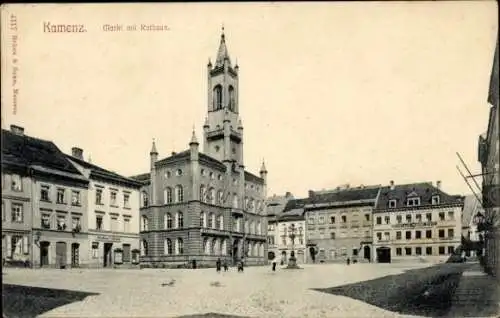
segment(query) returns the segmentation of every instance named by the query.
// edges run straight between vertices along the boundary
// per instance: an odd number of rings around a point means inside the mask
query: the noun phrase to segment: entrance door
[[[381,248],[377,248],[376,253],[377,251],[377,262],[382,263],[390,263],[391,261],[391,251],[389,247],[379,247]]]
[[[104,243],[104,250],[103,265],[104,267],[108,267],[112,265],[112,255],[111,250],[112,252],[112,247],[113,243]]]
[[[40,242],[40,267],[49,265],[49,250],[50,242],[42,241],[44,242]]]
[[[78,267],[79,265],[79,244],[77,243],[73,243],[71,246],[71,267]]]
[[[56,264],[57,268],[65,268],[67,263],[67,261],[66,256],[67,258],[66,251],[66,243],[64,242],[57,242],[56,245]]]
[[[239,254],[238,256],[239,252],[238,246],[239,244],[239,240],[235,240],[233,244],[232,253],[233,259],[233,263],[236,264],[238,260]]]
[[[364,251],[364,259],[369,259],[367,260],[371,259],[371,251],[370,246],[366,245],[365,245],[363,249]]]

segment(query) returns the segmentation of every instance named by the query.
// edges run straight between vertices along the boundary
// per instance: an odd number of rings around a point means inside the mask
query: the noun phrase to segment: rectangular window
[[[96,230],[102,230],[103,228],[103,217],[99,215],[97,216],[96,217]]]
[[[455,211],[449,211],[448,214],[448,220],[453,220],[455,219],[454,212]]]
[[[412,248],[410,247],[406,247],[405,250],[405,255],[407,256],[411,256],[412,250]]]
[[[412,222],[412,218],[411,214],[407,214],[406,217],[406,223],[411,223]]]
[[[432,205],[436,205],[440,203],[440,198],[437,194],[436,196],[433,196],[432,199]]]
[[[426,213],[426,221],[431,222],[432,220],[432,213]]]
[[[96,259],[97,257],[98,259],[99,253],[99,243],[97,242],[92,242],[92,258]]]
[[[78,191],[73,190],[72,193],[72,199],[71,197],[72,205],[75,206],[79,206],[81,205],[80,198],[80,192]]]
[[[407,199],[407,206],[419,206],[420,204],[420,198],[411,198]]]
[[[411,231],[406,231],[405,236],[407,240],[410,240],[411,238]]]
[[[65,204],[65,190],[60,188],[58,189],[57,190],[57,201],[55,201],[59,204]]]
[[[365,221],[370,221],[370,214],[366,214],[364,215],[365,217]]]
[[[11,185],[11,189],[14,191],[22,191],[22,180],[20,176],[20,175],[15,174],[11,176],[12,180]]]
[[[51,228],[50,215],[49,213],[42,213],[41,218],[41,228],[45,229],[49,229]]]
[[[433,254],[432,251],[432,247],[426,247],[426,255],[432,255]]]
[[[128,233],[129,231],[130,233],[130,219],[128,218],[124,218],[124,232]]]
[[[439,254],[440,255],[444,255],[445,253],[445,247],[443,246],[439,246],[438,250]]]
[[[401,240],[402,238],[402,232],[401,231],[397,231],[396,234],[396,238],[397,240]]]
[[[390,233],[388,232],[384,232],[384,239],[388,241],[390,240]]]
[[[21,204],[16,203],[12,203],[12,208],[11,212],[12,222],[18,223],[22,223],[23,221],[23,205]]]
[[[124,203],[124,207],[126,208],[130,208],[130,196],[129,194],[125,194],[123,195]]]
[[[377,239],[380,240],[382,239],[382,233],[381,232],[377,232],[376,235],[377,235]]]
[[[385,218],[385,224],[390,224],[390,217],[389,216],[385,216],[384,220]]]
[[[453,238],[454,236],[454,229],[449,229],[447,230],[448,234],[447,232],[448,235],[448,238]]]
[[[50,202],[50,194],[49,196],[50,190],[50,186],[46,185],[41,185],[40,198],[41,201],[45,201]]]
[[[422,255],[422,248],[420,247],[416,247],[415,250],[415,254],[418,255]]]
[[[382,223],[382,218],[381,217],[377,217],[376,219],[376,223],[377,225],[381,225]]]
[[[371,231],[365,231],[365,235],[364,233],[365,237],[364,235],[365,238],[371,237],[370,232]]]
[[[61,231],[67,230],[66,229],[67,225],[66,224],[66,216],[64,215],[57,215],[57,229]]]
[[[402,256],[402,248],[396,248],[396,255],[398,256]]]
[[[401,215],[397,215],[396,218],[398,224],[401,224],[402,222],[402,216]]]
[[[392,199],[393,200],[389,200],[389,208],[396,208],[396,200]]]
[[[102,198],[103,190],[101,189],[96,189],[96,193],[95,204],[100,205],[104,204],[102,202]]]
[[[72,219],[72,230],[76,232],[80,232],[81,230],[81,224],[80,217],[78,216],[73,216]]]
[[[335,224],[335,216],[331,216],[330,219],[330,224]]]
[[[419,230],[418,229],[415,233],[415,238],[417,239],[421,239],[421,231]]]
[[[426,230],[426,238],[430,239],[431,237],[432,239],[432,230]]]
[[[342,223],[346,223],[347,221],[347,216],[343,215],[341,216],[342,222]]]
[[[445,238],[445,230],[444,229],[440,229],[439,232],[439,238]]]
[[[110,205],[115,206],[117,205],[117,193],[114,191],[113,190],[110,194]]]
[[[423,222],[422,221],[422,215],[420,214],[416,214],[415,219],[416,217],[416,222],[419,223]]]
[[[445,219],[445,213],[444,212],[440,212],[439,215],[439,219],[440,221],[444,221]]]
[[[357,248],[353,248],[352,250],[352,254],[353,256],[357,256],[358,254],[358,249]]]
[[[116,216],[112,216],[114,217],[111,217],[111,231],[113,231],[114,232],[118,230],[118,218]]]
[[[314,217],[309,217],[308,220],[308,224],[312,225],[316,224],[315,223]]]
[[[324,216],[319,216],[319,224],[324,224],[325,223],[325,219]]]
[[[330,237],[331,239],[335,239],[336,237],[335,232],[331,232],[330,235]]]

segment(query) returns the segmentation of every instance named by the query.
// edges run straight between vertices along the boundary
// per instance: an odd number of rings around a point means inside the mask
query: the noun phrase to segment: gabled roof
[[[439,195],[441,205],[461,203],[461,196],[449,195],[438,188],[433,186],[431,182],[423,182],[419,183],[414,183],[399,185],[395,185],[392,191],[390,186],[385,186],[381,188],[380,194],[377,203],[376,209],[387,209],[389,206],[389,200],[396,200],[396,208],[401,208],[406,207],[406,200],[409,194],[415,193],[419,198],[420,196],[421,205],[431,205],[433,195]]]
[[[277,216],[281,214],[285,208],[288,201],[293,200],[293,194],[292,196],[290,192],[288,195],[281,196],[277,196],[275,195],[271,197],[266,200],[266,214],[269,216]]]
[[[151,174],[149,173],[145,173],[137,175],[133,176],[130,176],[129,178],[142,183],[145,184],[149,183],[150,182],[150,178]]]
[[[65,155],[53,142],[25,135],[19,135],[6,130],[2,129],[2,165],[7,164],[11,164],[19,166],[32,167],[40,167],[45,168],[45,171],[59,171],[73,175],[79,179],[83,177],[81,173],[68,161]]]
[[[85,169],[91,170],[90,176],[91,180],[92,178],[114,182],[118,182],[126,184],[127,186],[139,188],[142,184],[137,181],[127,177],[125,177],[117,173],[110,171],[88,162],[70,155],[66,155],[68,159],[72,160],[77,164],[81,166]]]
[[[261,178],[245,170],[244,173],[245,182],[246,181],[248,181],[260,184],[262,184],[264,183],[264,179]]]
[[[178,161],[178,160],[187,159],[190,157],[190,150],[186,150],[178,153],[176,153],[166,158],[160,160],[155,163],[155,165],[160,165],[172,163]]]
[[[306,198],[304,199],[297,199],[289,200],[286,205],[284,209],[283,208],[283,213],[287,213],[286,212],[298,209],[304,209],[306,205],[306,204],[310,203],[310,198]]]

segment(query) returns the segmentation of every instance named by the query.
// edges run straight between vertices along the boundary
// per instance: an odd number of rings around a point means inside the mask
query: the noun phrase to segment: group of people
[[[223,263],[219,257],[216,262],[216,271],[219,272],[220,272],[222,267],[224,268],[224,272],[227,272],[228,270],[228,263],[225,259]],[[244,270],[244,265],[243,260],[240,260],[237,264],[238,273],[239,272],[243,272]]]

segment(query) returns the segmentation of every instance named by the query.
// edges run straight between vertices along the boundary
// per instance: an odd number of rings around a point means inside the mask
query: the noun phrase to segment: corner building
[[[132,177],[144,183],[141,189],[141,265],[146,266],[165,266],[170,267],[193,266],[215,266],[215,262],[219,257],[233,263],[241,259],[248,265],[265,264],[267,249],[267,222],[265,216],[265,204],[267,171],[263,162],[258,176],[245,170],[243,151],[243,126],[239,114],[238,91],[239,69],[238,65],[232,65],[227,49],[224,32],[222,33],[215,63],[209,62],[207,66],[208,89],[207,94],[208,107],[203,132],[203,152],[200,151],[200,146],[194,131],[188,149],[160,160],[154,140],[150,156],[150,173]]]

